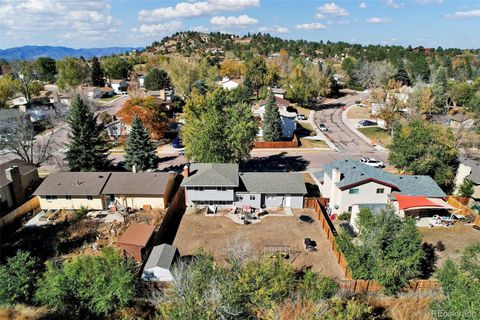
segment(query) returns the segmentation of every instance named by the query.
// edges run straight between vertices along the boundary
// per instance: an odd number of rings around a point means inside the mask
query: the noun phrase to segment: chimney
[[[11,188],[12,194],[12,198],[16,200],[15,201],[16,205],[20,204],[25,198],[25,191],[22,184],[20,171],[18,166],[11,166],[10,168],[6,169],[6,177],[7,179],[12,181]]]
[[[137,172],[137,167],[138,166],[134,165],[132,167],[132,172],[135,173]]]
[[[341,179],[341,172],[337,169],[339,168],[333,168],[332,173],[331,179],[332,177],[332,182],[335,183],[339,182]]]
[[[182,176],[185,178],[189,177],[190,174],[189,165],[187,164],[183,167]]]

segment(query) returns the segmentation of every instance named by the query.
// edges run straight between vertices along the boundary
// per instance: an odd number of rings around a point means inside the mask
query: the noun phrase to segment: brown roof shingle
[[[34,195],[90,195],[99,195],[111,174],[108,172],[61,172],[59,173],[53,173],[47,176],[40,186],[37,189],[34,193]]]
[[[145,247],[148,243],[153,234],[155,227],[154,225],[150,225],[137,223],[132,223],[125,231],[120,237],[117,242],[117,244],[122,245],[122,244],[127,245],[134,245],[138,246]]]
[[[0,187],[2,187],[6,185],[11,182],[11,180],[7,179],[5,171],[9,168],[13,166],[17,166],[19,169],[21,177],[33,171],[37,170],[37,167],[33,164],[29,162],[19,159],[14,159],[0,164]]]
[[[135,173],[129,172],[114,172],[106,184],[102,192],[103,194],[138,195],[164,195],[170,178],[173,174],[172,173],[152,172],[139,172]]]

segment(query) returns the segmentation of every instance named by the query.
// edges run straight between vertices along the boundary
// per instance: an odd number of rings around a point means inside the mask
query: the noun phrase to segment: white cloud
[[[328,28],[323,24],[319,23],[307,23],[303,24],[299,24],[295,26],[295,29],[300,30],[315,30],[324,29]]]
[[[182,28],[182,22],[177,20],[175,20],[167,23],[161,24],[144,24],[139,27],[138,30],[143,33],[149,35],[154,35],[160,33],[177,31]]]
[[[421,5],[439,4],[443,3],[443,0],[416,0],[416,4],[417,3]]]
[[[141,10],[138,15],[139,20],[144,21],[157,21],[167,19],[189,18],[208,15],[212,15],[218,12],[225,11],[236,11],[251,7],[258,7],[260,4],[260,0],[208,0],[206,1],[201,1],[181,2],[176,4],[175,7],[163,7],[151,10]]]
[[[31,39],[31,42],[37,42],[38,38],[45,40],[50,31],[61,31],[61,38],[72,39],[84,44],[86,38],[91,42],[112,39],[117,31],[117,27],[122,23],[110,14],[111,6],[109,2],[105,0],[91,0],[87,1],[77,0],[63,1],[45,0],[11,1],[7,0],[0,3],[0,26],[5,35],[15,33],[21,38]],[[51,42],[49,38],[42,42]]]
[[[260,29],[258,30],[263,33],[289,33],[289,29],[286,27],[281,26],[265,27],[266,26],[258,28]]]
[[[373,23],[377,24],[384,23],[392,23],[393,21],[393,19],[389,18],[384,18],[372,17],[374,18],[370,18],[366,21],[369,23]]]
[[[241,15],[237,17],[235,16],[224,17],[226,16],[217,16],[213,17],[210,19],[210,23],[214,26],[221,27],[243,27],[251,25],[258,23],[258,20],[250,17],[247,15]]]
[[[467,18],[476,17],[480,17],[480,9],[474,9],[476,10],[464,11],[458,11],[453,14],[447,14],[446,17],[449,18]]]
[[[363,9],[367,8],[367,4],[365,2],[361,2],[359,5],[359,8]]]
[[[403,8],[405,5],[405,3],[396,2],[393,0],[387,0],[386,2],[386,6],[391,7],[389,8],[399,9]]]
[[[193,31],[201,32],[205,33],[209,31],[209,28],[208,28],[204,26],[196,26],[189,28],[189,29]]]
[[[348,16],[349,14],[347,10],[342,7],[339,6],[332,2],[331,3],[327,3],[317,8],[317,12],[318,12],[316,16],[318,18],[325,17],[326,15],[335,16]]]

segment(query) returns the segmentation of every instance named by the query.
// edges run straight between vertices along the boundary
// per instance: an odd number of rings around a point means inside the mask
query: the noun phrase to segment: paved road
[[[369,153],[375,153],[376,150],[352,131],[347,125],[345,125],[342,119],[342,113],[343,111],[342,106],[348,106],[353,105],[356,101],[361,100],[367,96],[368,94],[361,93],[361,94],[349,96],[334,100],[330,100],[319,110],[315,114],[315,122],[318,124],[322,123],[327,127],[329,131],[327,135],[335,144],[339,148],[340,152],[368,154]]]

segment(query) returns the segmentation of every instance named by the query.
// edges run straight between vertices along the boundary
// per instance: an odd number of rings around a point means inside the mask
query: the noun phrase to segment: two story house
[[[181,186],[185,187],[187,206],[207,206],[212,210],[223,207],[241,207],[248,206],[255,209],[270,207],[280,207],[303,208],[303,196],[307,193],[303,175],[299,173],[271,172],[239,172],[239,164],[211,163],[194,163],[184,169],[184,179]]]

